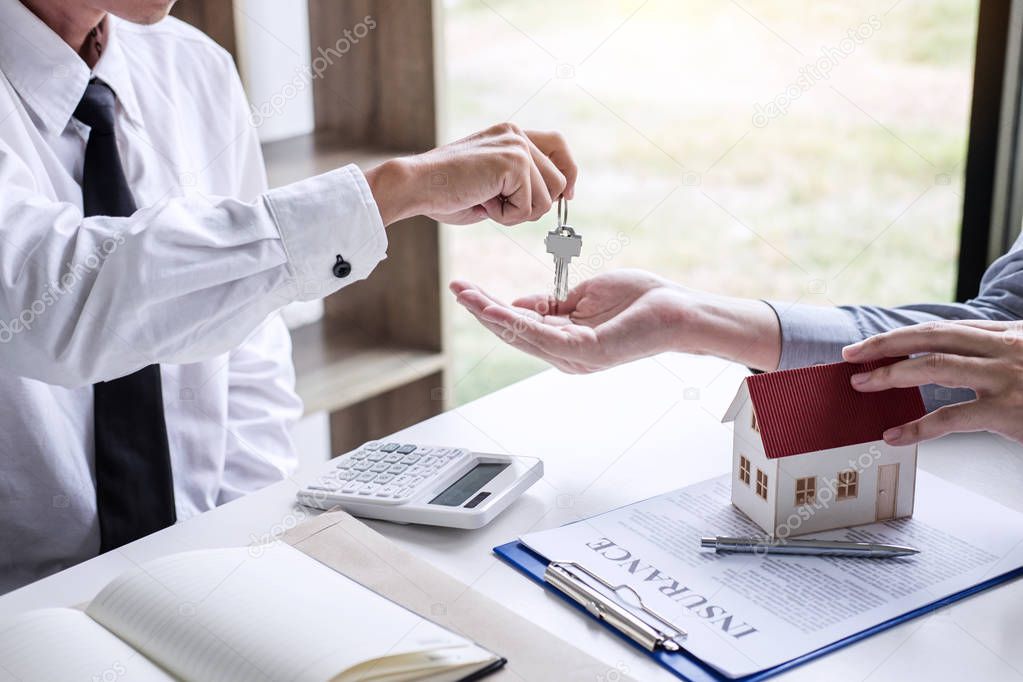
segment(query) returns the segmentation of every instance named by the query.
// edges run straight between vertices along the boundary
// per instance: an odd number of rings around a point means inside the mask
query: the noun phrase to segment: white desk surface
[[[393,435],[393,440],[464,446],[477,450],[539,456],[545,461],[545,478],[484,530],[470,531],[371,522],[372,526],[402,546],[607,663],[611,681],[617,669],[644,681],[676,679],[645,657],[496,559],[490,549],[530,530],[552,527],[727,472],[730,462],[731,428],[718,422],[746,370],[719,360],[680,355],[664,355],[592,376],[567,376],[551,370]],[[1023,680],[1023,581],[1015,581],[869,638],[788,673],[787,680],[845,679],[870,680],[942,679]],[[299,481],[285,481],[0,597],[0,617],[35,608],[88,602],[105,583],[137,562],[189,549],[244,545],[273,536],[301,521],[308,513],[292,504]],[[951,437],[921,446],[920,467],[1023,511],[1023,448],[987,434]]]

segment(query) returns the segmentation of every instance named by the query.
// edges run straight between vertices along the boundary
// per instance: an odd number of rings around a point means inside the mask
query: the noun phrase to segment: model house
[[[732,503],[773,537],[785,537],[913,515],[917,446],[890,446],[881,439],[884,430],[919,418],[926,412],[917,388],[894,389],[876,393],[860,393],[850,386],[850,376],[888,363],[878,362],[861,365],[838,363],[753,375],[744,380],[723,421],[734,421]]]

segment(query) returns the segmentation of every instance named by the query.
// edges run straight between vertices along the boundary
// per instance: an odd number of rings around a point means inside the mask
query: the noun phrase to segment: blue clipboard
[[[613,627],[602,621],[602,625],[652,658],[679,678],[693,682],[706,682],[736,679],[746,682],[753,682],[766,679],[906,621],[943,607],[987,589],[1023,576],[1023,566],[980,583],[974,586],[901,615],[774,667],[765,669],[740,678],[728,678],[686,651],[672,653],[660,650],[651,652],[644,649]],[[547,590],[559,596],[585,614],[590,615],[583,607],[572,599],[546,582],[544,576],[549,561],[520,542],[515,541],[495,547],[493,551],[499,558],[520,571]]]

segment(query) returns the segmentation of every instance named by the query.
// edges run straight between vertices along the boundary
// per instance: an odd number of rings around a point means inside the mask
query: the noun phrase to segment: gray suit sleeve
[[[1001,321],[1023,320],[1023,236],[1016,241],[1010,251],[992,264],[983,277],[978,296],[964,303],[917,304],[888,308],[873,306],[851,306],[827,307],[767,301],[777,315],[781,330],[782,347],[779,368],[784,369],[814,364],[841,361],[841,347],[885,331],[917,323],[938,320],[983,319]],[[921,388],[928,411],[949,403],[972,399],[975,395],[969,389],[950,389],[932,385]]]

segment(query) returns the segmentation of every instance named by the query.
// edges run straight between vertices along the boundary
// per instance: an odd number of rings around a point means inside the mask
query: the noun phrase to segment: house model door
[[[882,465],[878,466],[878,479],[876,513],[876,520],[880,521],[890,519],[895,516],[897,487],[899,471],[899,463]]]

